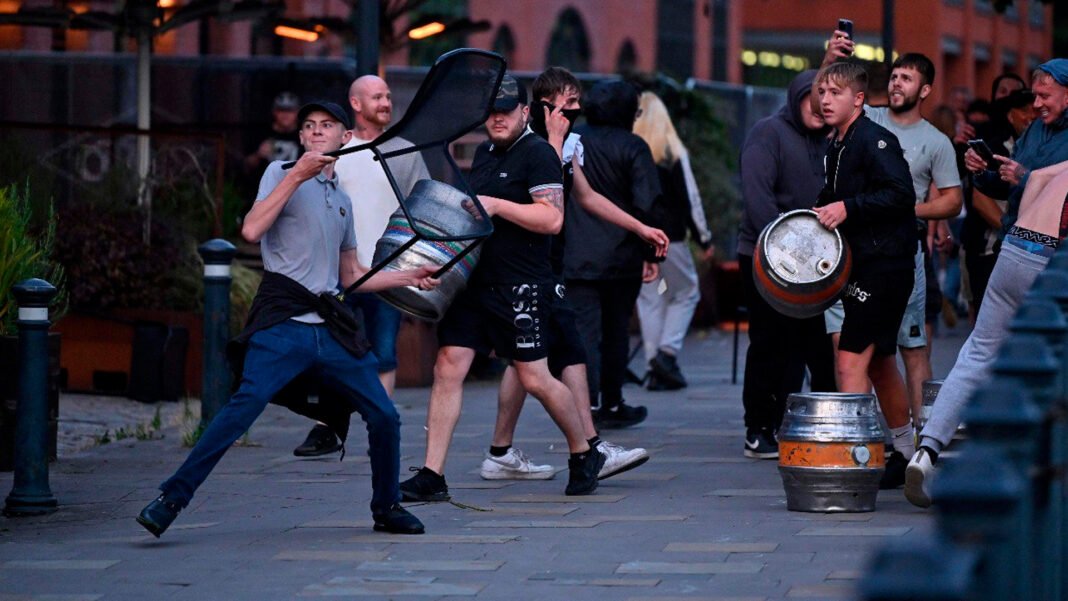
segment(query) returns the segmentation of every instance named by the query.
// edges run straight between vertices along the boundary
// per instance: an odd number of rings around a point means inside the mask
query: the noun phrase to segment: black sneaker
[[[648,391],[662,391],[673,390],[670,386],[662,381],[651,369],[647,374],[646,387]]]
[[[606,460],[605,456],[592,447],[581,460],[570,456],[568,461],[569,471],[569,481],[565,490],[565,494],[571,496],[592,494],[598,485],[598,475]]]
[[[879,490],[895,489],[903,487],[906,479],[906,471],[909,461],[905,458],[903,454],[897,451],[893,451],[886,457],[885,470],[879,485]]]
[[[316,424],[309,433],[306,439],[301,445],[294,449],[293,454],[299,457],[306,457],[319,456],[339,451],[342,447],[341,443],[330,427],[320,424]]]
[[[386,532],[396,534],[423,534],[425,530],[422,522],[399,504],[395,504],[385,512],[373,514],[374,524],[373,529],[376,531]]]
[[[137,517],[136,521],[157,538],[171,525],[183,508],[176,502],[167,498],[165,492],[156,499],[145,507]]]
[[[598,428],[609,429],[619,429],[635,425],[645,420],[648,412],[645,406],[629,406],[621,401],[617,406],[609,408],[601,408],[593,411],[593,419]]]
[[[664,385],[666,390],[676,390],[686,387],[687,383],[681,372],[675,357],[662,351],[658,351],[654,357],[650,362],[649,366],[650,370],[660,381]]]
[[[425,467],[420,468],[410,467],[410,471],[417,472],[414,476],[400,483],[399,487],[403,500],[428,502],[449,501],[450,497],[444,476],[437,473]]]
[[[743,452],[746,457],[761,459],[777,459],[779,456],[779,447],[773,431],[768,429],[759,429],[755,430],[747,430]]]

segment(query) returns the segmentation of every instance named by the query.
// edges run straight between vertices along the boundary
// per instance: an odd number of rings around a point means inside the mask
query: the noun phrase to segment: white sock
[[[910,459],[915,452],[916,446],[914,428],[910,422],[904,426],[890,429],[893,448],[904,455],[905,459]]]

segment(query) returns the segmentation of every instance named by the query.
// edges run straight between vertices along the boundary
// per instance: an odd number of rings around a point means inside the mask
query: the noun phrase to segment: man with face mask
[[[739,270],[749,317],[749,340],[742,396],[745,413],[746,436],[743,450],[744,456],[761,459],[779,458],[775,433],[781,423],[788,394],[801,391],[806,365],[810,372],[812,390],[831,393],[835,388],[832,348],[825,330],[822,316],[801,320],[785,316],[775,310],[757,293],[752,274],[753,256],[758,235],[767,225],[781,214],[792,210],[813,208],[824,180],[823,160],[829,129],[813,105],[811,93],[816,71],[810,70],[797,75],[789,85],[786,105],[776,114],[757,122],[747,136],[742,149],[740,164],[743,200],[743,212],[739,232],[738,252]]]
[[[581,140],[571,129],[580,112],[581,84],[572,73],[561,67],[550,67],[536,78],[533,84],[533,98],[530,126],[535,133],[549,141],[560,157],[563,166],[565,198],[578,203],[593,214],[630,231],[659,248],[667,247],[668,239],[663,231],[645,225],[590,188],[581,169]],[[593,422],[587,383],[587,360],[583,342],[575,324],[574,311],[566,300],[563,276],[564,236],[562,232],[553,236],[552,257],[555,295],[550,327],[549,365],[551,373],[567,385],[576,404],[587,441],[606,457],[597,479],[604,479],[639,466],[648,460],[649,455],[644,448],[628,449],[601,439]],[[549,479],[557,471],[553,466],[535,464],[520,450],[512,447],[513,437],[526,393],[519,381],[514,367],[508,366],[502,378],[498,399],[498,412],[492,443],[479,472],[483,479]]]
[[[487,214],[494,219],[494,231],[483,243],[480,257],[467,288],[454,300],[438,327],[439,350],[434,369],[435,376],[428,408],[425,465],[399,486],[404,499],[419,501],[444,501],[450,498],[444,475],[444,464],[462,404],[463,383],[477,352],[495,351],[499,358],[511,360],[522,387],[538,399],[565,435],[570,450],[567,495],[590,495],[597,487],[597,478],[606,458],[591,447],[583,433],[580,416],[567,386],[552,376],[548,367],[549,327],[554,301],[552,269],[550,259],[551,236],[559,232],[564,220],[564,199],[560,159],[551,146],[527,127],[529,112],[525,87],[511,75],[505,75],[485,127],[490,139],[479,146],[471,163],[470,182]],[[482,218],[471,202],[469,209],[477,218]]]

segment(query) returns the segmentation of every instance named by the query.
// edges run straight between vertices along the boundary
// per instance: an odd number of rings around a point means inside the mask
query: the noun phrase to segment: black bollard
[[[991,399],[987,407],[998,402],[1009,405],[1003,416],[1013,412],[1013,406],[1022,392],[1029,393],[1042,418],[1041,426],[1038,430],[1033,460],[1022,474],[1030,480],[1028,502],[1022,513],[1032,526],[1027,549],[1020,550],[1021,569],[1031,569],[1032,578],[1025,579],[1025,584],[1033,587],[1032,594],[1026,598],[1059,598],[1061,576],[1058,567],[1063,556],[1059,536],[1063,526],[1062,506],[1059,500],[1063,492],[1060,470],[1064,462],[1061,450],[1064,438],[1063,408],[1058,383],[1060,367],[1044,337],[1013,332],[1006,341],[993,367],[993,373],[1011,384],[1000,399]],[[1024,315],[1033,314],[1036,310],[1027,310]]]
[[[14,459],[14,474],[13,487],[5,502],[4,514],[8,516],[32,516],[55,512],[59,505],[50,489],[48,462],[48,355],[47,338],[50,325],[47,308],[58,292],[55,287],[42,279],[28,279],[20,282],[11,288],[18,304],[19,372]]]
[[[979,597],[978,584],[979,557],[975,550],[962,548],[936,534],[921,533],[906,540],[890,542],[873,554],[859,584],[860,598],[864,601],[971,601]]]
[[[1021,513],[1026,485],[1023,475],[1016,472],[1002,450],[979,444],[965,444],[959,457],[946,459],[942,472],[932,484],[932,502],[938,510],[938,528],[943,535],[955,544],[980,553],[977,594],[968,599],[995,601],[1034,599],[1029,574],[1017,562],[1021,539],[1029,534],[1021,531]]]
[[[229,336],[230,307],[231,263],[236,253],[235,246],[223,239],[212,239],[200,245],[197,250],[204,262],[204,281],[205,295],[203,324],[204,328],[203,361],[201,396],[201,428],[206,427],[229,398],[231,390],[231,374],[226,357],[225,349]]]

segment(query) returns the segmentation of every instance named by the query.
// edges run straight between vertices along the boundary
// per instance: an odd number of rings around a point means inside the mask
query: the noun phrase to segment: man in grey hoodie
[[[743,387],[746,433],[744,455],[768,460],[779,457],[775,433],[781,423],[787,395],[801,390],[806,364],[811,374],[811,386],[814,391],[835,391],[833,351],[824,327],[823,316],[798,320],[778,313],[757,293],[752,275],[754,247],[760,232],[780,214],[791,210],[813,208],[824,182],[824,157],[829,131],[820,112],[813,110],[810,93],[817,71],[808,69],[795,77],[788,88],[787,103],[779,112],[756,123],[743,144],[740,169],[744,207],[739,231],[738,254],[740,273],[749,315],[749,341]]]

